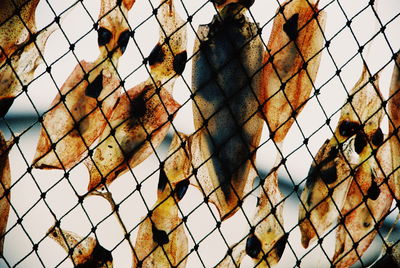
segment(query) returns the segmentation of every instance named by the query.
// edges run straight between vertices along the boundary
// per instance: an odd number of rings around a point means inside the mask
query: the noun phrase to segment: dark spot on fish
[[[94,98],[98,98],[103,88],[103,76],[101,71],[100,73],[87,87],[85,91],[86,96]]]
[[[218,5],[221,5],[225,3],[227,1],[225,0],[212,0],[212,2]]]
[[[289,235],[285,234],[276,242],[275,247],[276,253],[279,259],[280,259],[283,253],[287,242],[288,236]]]
[[[354,135],[359,129],[360,125],[359,123],[347,121],[343,121],[339,126],[339,134],[343,136],[344,137],[350,137]]]
[[[12,98],[8,98],[2,99],[0,101],[0,116],[1,118],[5,116],[12,105],[14,101],[15,98],[13,96]]]
[[[153,224],[152,229],[153,237],[153,241],[157,243],[159,246],[164,245],[168,243],[169,241],[169,240],[168,236],[166,232],[162,230],[158,230]]]
[[[247,8],[249,8],[254,4],[255,0],[242,0],[238,2],[240,3],[240,4]]]
[[[115,170],[114,174],[116,178],[117,177],[124,171],[124,169],[120,167],[119,169]],[[103,178],[106,179],[106,177]],[[105,184],[105,182],[102,183]]]
[[[260,205],[261,199],[262,198],[258,197],[257,196],[256,207],[259,207]]]
[[[186,193],[190,183],[188,178],[184,180],[179,182],[176,186],[175,190],[176,196],[178,200],[178,201],[182,199]]]
[[[98,44],[99,46],[103,46],[110,42],[110,41],[112,37],[112,33],[108,30],[102,27],[101,26],[98,30]]]
[[[326,169],[320,171],[320,175],[324,182],[328,184],[330,184],[334,183],[337,179],[337,172],[336,165],[334,165]]]
[[[310,191],[307,197],[307,201],[306,201],[308,206],[311,206],[312,204],[312,191]]]
[[[187,53],[188,52],[184,51],[176,55],[175,56],[173,62],[173,68],[176,73],[176,74],[181,75],[183,72],[184,71],[187,59]]]
[[[146,113],[146,102],[144,98],[144,94],[146,90],[144,90],[144,92],[131,101],[131,115],[136,118],[140,118],[144,116]]]
[[[336,147],[332,147],[329,152],[328,155],[328,157],[323,160],[324,163],[328,163],[334,160],[337,156],[339,152],[338,148]]]
[[[354,143],[355,150],[357,154],[360,154],[363,150],[367,144],[367,141],[365,135],[363,133],[359,133],[358,135],[357,133]]]
[[[152,66],[158,63],[162,63],[164,60],[165,55],[160,44],[157,44],[153,49],[147,59],[150,66]]]
[[[308,173],[306,180],[306,188],[311,188],[315,183],[315,179],[316,181],[317,175],[315,169],[315,167],[313,166],[311,166]]]
[[[118,45],[123,55],[129,42],[130,35],[130,31],[129,30],[125,30],[127,31],[122,32],[119,37],[118,40]]]
[[[307,188],[311,188],[314,184],[317,178],[320,177],[327,183],[329,184],[334,182],[337,178],[337,172],[336,168],[335,163],[332,163],[337,156],[339,152],[338,148],[336,147],[331,147],[330,151],[328,153],[327,157],[325,158],[315,166],[311,166],[309,170],[308,175],[306,179],[306,186]],[[330,141],[328,139],[323,146],[327,146],[328,142]],[[332,167],[330,167],[326,168],[326,166],[331,163]]]
[[[370,198],[372,200],[376,200],[379,196],[380,194],[380,190],[377,184],[373,178],[371,184],[371,185],[368,190],[367,192],[368,198]]]
[[[376,146],[380,146],[383,142],[384,138],[384,136],[382,132],[381,128],[377,128],[379,129],[373,134],[372,140],[372,144]]]
[[[107,250],[97,243],[90,257],[85,262],[81,264],[78,264],[74,267],[79,268],[84,268],[103,267],[107,263],[112,263],[113,259],[111,252]]]
[[[284,31],[288,36],[290,40],[294,40],[297,38],[298,34],[298,17],[299,17],[298,13],[295,13],[294,15],[289,18],[283,26],[283,29]]]
[[[160,168],[160,173],[158,185],[158,190],[162,192],[164,191],[166,186],[168,182],[168,179],[163,167]]]
[[[246,253],[252,258],[257,258],[261,250],[261,245],[262,247],[260,240],[253,234],[251,234],[248,238],[246,242]]]

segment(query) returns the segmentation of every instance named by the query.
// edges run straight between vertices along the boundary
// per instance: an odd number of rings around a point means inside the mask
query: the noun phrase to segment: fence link
[[[306,0],[269,1],[235,0],[194,1],[178,0],[111,0],[91,1],[5,0],[0,2],[0,267],[191,267],[400,267],[398,226],[400,185],[399,92],[400,4],[395,0],[378,1]]]

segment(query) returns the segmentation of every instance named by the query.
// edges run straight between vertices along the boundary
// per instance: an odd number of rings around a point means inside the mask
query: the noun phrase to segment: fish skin
[[[147,59],[149,63],[151,75],[154,80],[159,81],[163,84],[177,75],[181,75],[185,67],[187,59],[187,28],[185,22],[176,11],[173,0],[160,0],[160,6],[156,15],[160,24],[159,35],[159,40],[152,52]],[[157,55],[153,55],[153,51],[158,51]],[[158,57],[162,54],[162,58]]]
[[[113,108],[113,113],[109,120],[110,125],[115,134],[110,136],[111,130],[109,126],[105,128],[101,135],[99,143],[95,149],[92,157],[88,159],[85,163],[89,171],[90,179],[88,191],[94,190],[104,186],[103,183],[108,185],[120,175],[144,161],[147,157],[153,153],[153,147],[157,148],[161,143],[165,137],[171,124],[170,116],[174,117],[176,112],[180,106],[173,98],[167,89],[163,88],[157,94],[157,88],[150,79],[127,91],[127,93],[120,96],[117,105]],[[138,101],[139,98],[143,111],[140,111],[135,115],[135,108],[139,108]],[[147,135],[151,136],[150,141]]]
[[[342,219],[339,222],[345,223],[339,225],[336,234],[336,241],[335,252],[332,261],[336,267],[349,267],[359,260],[359,258],[368,248],[377,234],[377,226],[381,226],[383,221],[390,209],[393,199],[393,197],[389,188],[390,184],[387,179],[392,169],[390,146],[389,142],[385,142],[378,150],[376,157],[372,156],[357,169],[354,179],[351,184],[346,200],[341,212]],[[370,190],[373,182],[378,186],[378,195],[374,194],[372,195]],[[354,249],[354,242],[358,243],[357,250],[357,254]],[[364,200],[364,196],[369,197]]]
[[[14,140],[7,142],[4,137],[2,132],[0,130],[0,183],[1,181],[0,188],[0,256],[3,252],[5,233],[6,229],[9,215],[10,205],[10,201],[11,195],[10,197],[11,178],[9,158],[8,159],[9,152],[14,143]]]
[[[43,118],[42,127],[33,164],[35,168],[44,169],[68,169],[76,165],[81,159],[83,155],[100,135],[112,113],[114,107],[118,99],[120,82],[116,69],[124,50],[120,48],[119,37],[130,29],[126,19],[129,11],[135,0],[124,0],[119,7],[116,0],[102,0],[100,5],[99,22],[99,27],[105,29],[111,33],[111,37],[105,45],[99,45],[100,54],[94,62],[90,63],[82,61],[76,66],[61,88],[52,103],[50,109]],[[88,89],[94,83],[103,86],[94,94]],[[60,92],[66,100],[63,104]],[[51,146],[57,142],[55,150]],[[55,153],[57,154],[61,161],[59,161]]]
[[[0,3],[0,22],[5,22],[0,27],[0,42],[1,46],[0,55],[0,101],[1,105],[8,102],[9,107],[2,107],[1,116],[5,116],[12,104],[12,102],[22,91],[24,85],[28,86],[34,77],[34,73],[36,69],[43,61],[42,57],[47,40],[52,33],[58,28],[58,24],[54,23],[39,31],[36,30],[35,13],[39,1],[34,0],[28,1],[15,1],[16,6],[21,7],[20,15],[24,22],[16,15],[13,14],[15,8],[10,0],[5,0]]]
[[[113,260],[111,252],[101,246],[95,238],[89,237],[84,238],[70,231],[63,230],[57,227],[52,226],[48,232],[48,236],[54,240],[57,243],[68,253],[74,264],[74,267],[83,268],[113,268]],[[73,249],[72,255],[70,255],[70,249]]]
[[[195,54],[193,59],[192,80],[192,87],[194,95],[193,115],[195,128],[199,132],[198,139],[202,160],[206,160],[212,155],[214,156],[206,162],[208,175],[200,183],[201,188],[210,188],[216,190],[214,199],[222,220],[227,219],[237,211],[237,203],[243,196],[244,188],[247,182],[252,162],[255,158],[255,150],[258,146],[260,139],[262,127],[262,120],[258,115],[258,102],[260,94],[260,74],[256,72],[261,69],[263,46],[260,38],[255,36],[257,32],[257,26],[247,21],[246,17],[239,13],[236,17],[225,13],[226,17],[222,22],[217,15],[210,25],[200,25],[197,33],[202,44],[196,39],[194,48]],[[253,75],[251,85],[249,87],[247,75]],[[236,49],[241,48],[241,54],[237,57]],[[219,150],[214,146],[221,146]],[[236,40],[232,44],[230,40]],[[217,74],[212,70],[218,70]],[[205,118],[208,126],[205,126]],[[232,114],[228,111],[229,106]],[[226,97],[231,99],[225,101]]]
[[[2,48],[0,51],[0,65],[17,50],[29,40],[31,34],[36,32],[35,14],[39,1],[39,0],[4,0],[0,2],[0,43]],[[20,17],[16,14],[16,9],[15,5],[20,9],[19,13]]]
[[[36,41],[27,41],[24,46],[11,55],[9,56],[10,60],[10,64],[4,63],[0,68],[0,100],[9,99],[14,99],[18,94],[22,92],[23,85],[28,85],[34,77],[34,73],[37,68],[43,61],[42,57],[46,43],[49,37],[58,27],[55,23],[37,33]]]
[[[341,153],[333,140],[327,140],[314,158],[315,160],[311,167],[307,178],[306,185],[301,195],[301,202],[305,205],[305,210],[301,203],[299,206],[299,224],[302,236],[302,243],[303,247],[307,248],[309,244],[316,238],[316,232],[320,235],[330,226],[335,222],[338,215],[337,206],[339,209],[342,207],[351,182],[350,172],[351,168],[342,151]],[[336,167],[337,179],[332,183],[328,184],[321,178],[322,171],[332,166]],[[333,151],[338,151],[333,157],[328,154]],[[329,191],[332,191],[330,198]],[[328,159],[331,161],[326,161]]]
[[[281,6],[284,8],[282,15],[278,9],[267,46],[269,51],[265,52],[263,63],[265,66],[262,73],[262,82],[263,93],[262,100],[264,104],[263,111],[271,133],[274,133],[273,138],[275,142],[280,143],[282,142],[294,121],[294,118],[302,111],[309,97],[318,72],[322,53],[320,51],[324,46],[324,40],[322,32],[325,28],[326,16],[326,12],[318,10],[318,3],[312,3],[306,0],[292,0],[284,2]],[[281,81],[287,84],[284,89],[285,95],[281,89]],[[307,62],[307,69],[302,69],[305,62]],[[313,18],[314,14],[318,14],[316,19]]]
[[[74,69],[61,88],[60,93],[65,97],[65,101],[63,102],[60,94],[57,94],[51,105],[52,108],[44,115],[39,139],[35,155],[33,161],[33,167],[41,169],[68,169],[77,164],[87,149],[85,145],[90,146],[100,136],[101,132],[107,124],[107,120],[111,115],[114,106],[118,98],[119,79],[112,69],[102,68],[102,65],[97,65],[97,62],[91,63],[81,61]],[[99,74],[103,76],[102,83],[103,87],[98,98],[93,98],[86,95],[86,90],[88,83],[84,78],[85,73],[89,73],[88,81],[94,81]],[[101,101],[101,110],[98,106],[98,101]],[[56,143],[55,151],[51,146]],[[57,159],[56,152],[62,163]]]
[[[255,0],[211,0],[211,2],[213,2],[218,11],[222,12],[225,7],[231,4],[239,4],[244,8],[248,9],[249,8],[254,4]]]
[[[185,134],[177,131],[174,135],[172,140],[168,151],[167,158],[164,163],[164,167],[163,168],[170,182],[171,183],[175,184],[187,179],[189,179],[191,172],[192,168],[191,164],[190,143],[190,138]]]
[[[102,28],[108,30],[111,34],[111,38],[107,44],[103,45],[99,45],[100,53],[102,58],[105,59],[107,58],[109,52],[113,52],[111,58],[113,63],[117,65],[119,59],[125,51],[121,50],[119,46],[118,41],[120,37],[124,32],[129,31],[128,16],[128,12],[132,7],[136,0],[123,0],[121,5],[118,5],[118,0],[101,0],[98,22],[99,29]]]
[[[148,216],[143,219],[140,224],[136,241],[133,267],[139,267],[138,262],[141,261],[141,267],[177,267],[182,268],[186,266],[188,250],[188,241],[182,220],[178,217],[178,203],[186,192],[181,193],[179,188],[183,181],[188,181],[190,160],[184,150],[187,150],[188,143],[182,149],[180,139],[186,140],[189,138],[184,134],[179,132],[175,134],[168,151],[169,156],[161,168],[157,196],[157,200],[152,209],[151,220]],[[157,233],[163,234],[164,238],[157,238]]]
[[[299,207],[299,225],[302,237],[302,244],[305,248],[318,237],[322,235],[337,219],[339,212],[342,208],[348,192],[352,178],[349,173],[369,157],[368,153],[357,154],[355,151],[355,141],[354,136],[360,135],[371,136],[379,129],[383,114],[381,107],[381,103],[382,97],[378,87],[379,75],[373,76],[373,82],[369,82],[370,79],[365,64],[361,76],[351,91],[351,105],[348,101],[342,108],[340,118],[333,137],[322,145],[312,163],[305,187],[301,195],[301,203]],[[327,166],[331,167],[335,166],[338,177],[334,183],[327,184],[323,181],[319,173],[312,172],[318,165],[322,168]],[[337,151],[337,157],[330,157],[329,152],[333,149]],[[327,186],[335,189],[329,199],[329,191]],[[359,126],[361,121],[364,125],[363,127]],[[307,220],[307,211],[310,214]]]
[[[260,190],[259,201],[256,213],[252,221],[252,224],[255,228],[254,233],[250,234],[247,239],[246,250],[247,254],[251,257],[257,267],[270,267],[278,263],[283,253],[287,239],[285,232],[282,225],[284,221],[283,216],[283,208],[284,202],[282,201],[284,197],[280,191],[278,185],[278,170],[276,169],[271,171],[266,178]],[[256,244],[251,240],[259,241],[259,248],[253,250],[252,246]]]
[[[391,81],[389,92],[390,97],[388,101],[388,112],[390,120],[389,125],[389,131],[390,135],[394,135],[390,139],[392,155],[392,161],[394,173],[393,172],[394,188],[394,192],[397,200],[400,200],[400,137],[399,132],[400,122],[400,59],[400,54],[398,51],[393,71]]]
[[[173,1],[161,1],[160,14],[159,19],[162,27],[166,26],[166,36],[173,35],[168,39],[172,49],[164,52],[172,58],[167,58],[158,66],[150,66],[151,77],[144,82],[134,87],[119,97],[118,104],[113,107],[113,112],[109,122],[115,133],[114,137],[110,136],[111,130],[109,126],[103,130],[99,144],[95,149],[93,157],[85,162],[90,174],[89,191],[99,188],[102,182],[108,185],[120,175],[127,171],[128,167],[132,168],[145,160],[164,139],[175,115],[180,106],[172,97],[172,93],[176,77],[170,77],[173,66],[173,54],[182,50],[186,51],[186,26],[178,30],[175,28],[182,26],[183,22],[174,8]],[[164,42],[166,37],[164,33],[160,28],[160,39]],[[165,67],[164,72],[158,72]],[[147,134],[152,135],[149,140]],[[161,48],[166,50],[166,45]],[[135,100],[131,104],[129,100]]]

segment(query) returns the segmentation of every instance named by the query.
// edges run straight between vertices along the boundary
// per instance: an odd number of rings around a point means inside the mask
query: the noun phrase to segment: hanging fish
[[[184,196],[189,185],[188,170],[185,168],[188,162],[186,157],[180,157],[187,154],[181,152],[186,149],[180,147],[180,143],[176,143],[179,139],[176,134],[167,154],[171,156],[160,170],[160,174],[158,186],[158,197],[156,202],[151,211],[151,214],[144,219],[139,227],[135,248],[134,263],[133,267],[185,267],[188,256],[188,240],[184,230],[183,222],[178,216],[178,209],[177,204]],[[178,133],[183,139],[187,138],[183,133]]]
[[[77,164],[86,150],[99,136],[106,125],[118,98],[120,81],[116,69],[119,58],[125,50],[130,37],[128,25],[125,18],[134,1],[123,1],[119,7],[116,0],[111,1],[102,1],[99,19],[98,42],[100,54],[96,61],[92,63],[81,61],[75,68],[61,88],[59,93],[52,102],[51,107],[44,116],[40,135],[35,156],[33,161],[34,167],[44,169],[68,169]]]
[[[241,4],[243,8],[249,8],[254,4],[255,0],[211,0],[215,5],[216,9],[221,12],[226,6],[233,3],[237,3]]]
[[[101,246],[95,238],[89,237],[84,238],[74,233],[69,231],[63,230],[57,227],[51,227],[48,233],[49,237],[59,244],[69,255],[73,262],[74,267],[85,268],[113,268],[113,260],[111,252]]]
[[[342,109],[338,124],[333,137],[322,145],[314,159],[315,160],[310,168],[305,187],[301,195],[301,202],[299,210],[299,224],[302,237],[302,244],[306,249],[310,242],[323,234],[337,219],[339,212],[342,208],[352,179],[351,171],[366,159],[366,155],[360,155],[361,150],[365,147],[362,137],[367,133],[378,136],[382,133],[379,127],[383,115],[381,107],[381,103],[382,97],[378,85],[378,76],[370,77],[364,64],[364,68],[360,78],[351,91],[350,97]],[[357,134],[359,139],[349,139]]]
[[[288,238],[283,228],[283,196],[278,187],[278,180],[277,169],[275,169],[267,176],[260,190],[260,198],[257,207],[257,212],[253,219],[254,232],[252,231],[246,241],[246,252],[253,260],[257,267],[270,267],[278,263],[283,253]]]
[[[119,59],[125,51],[129,42],[130,34],[128,21],[128,12],[132,7],[136,0],[101,0],[101,2],[97,33],[98,31],[98,45],[100,50],[101,58],[111,60],[113,64],[117,65]]]
[[[169,148],[167,155],[168,155],[163,165],[163,170],[169,179],[169,182],[175,184],[190,178],[191,165],[190,142],[190,138],[183,133],[177,131],[174,135]]]
[[[160,3],[157,14],[157,19],[160,24],[159,37],[159,41],[153,49],[147,59],[150,67],[151,76],[155,81],[159,81],[163,84],[172,78],[176,75],[181,75],[184,71],[187,59],[187,53],[186,49],[187,43],[187,31],[185,23],[176,11],[173,0],[161,0]]]
[[[180,106],[173,98],[168,89],[154,85],[150,79],[129,90],[120,96],[117,104],[109,121],[111,128],[107,126],[101,136],[99,144],[95,149],[92,157],[85,162],[90,174],[89,191],[103,187],[103,184],[109,184],[120,175],[144,161],[161,143],[166,135],[177,110]]]
[[[93,157],[85,163],[89,170],[90,176],[89,191],[100,187],[102,183],[109,184],[120,175],[144,161],[161,143],[165,137],[177,110],[180,106],[173,98],[172,94],[175,78],[163,85],[163,83],[172,78],[177,63],[174,60],[173,55],[186,54],[186,30],[182,20],[176,12],[172,1],[161,1],[159,20],[161,24],[160,37],[159,43],[148,58],[151,70],[152,80],[151,78],[129,90],[119,98],[118,103],[113,109],[113,114],[110,120],[111,130],[108,126],[103,132],[99,144],[96,148]],[[159,57],[153,56],[157,47],[163,56]],[[178,64],[183,64],[179,68],[183,71],[187,56]],[[156,85],[152,82],[155,78]],[[166,32],[161,31],[165,28]]]
[[[389,95],[390,95],[388,103],[389,123],[389,131],[391,135],[393,135],[390,139],[392,155],[392,161],[394,173],[393,172],[394,183],[395,187],[394,192],[397,200],[400,200],[400,129],[399,131],[400,123],[400,52],[398,52],[396,58],[393,72],[391,82]]]
[[[385,142],[378,150],[376,157],[376,161],[373,155],[357,169],[354,179],[350,186],[345,203],[341,212],[340,224],[336,233],[336,242],[335,253],[332,260],[336,267],[349,267],[359,260],[359,259],[368,248],[377,234],[379,228],[390,209],[393,199],[388,182],[388,176],[392,170],[390,149],[389,142]],[[370,153],[373,151],[366,149]]]
[[[36,34],[36,39],[27,42],[24,47],[21,48],[14,53],[9,57],[10,63],[5,63],[0,69],[0,117],[4,117],[13,103],[15,98],[22,92],[23,86],[28,86],[34,77],[34,73],[37,68],[43,61],[42,57],[47,40],[52,33],[59,27],[54,23]]]
[[[7,58],[11,57],[14,52],[20,48],[32,37],[31,34],[36,32],[35,12],[39,2],[39,0],[2,0],[0,3],[0,42],[1,46],[0,55],[1,66]]]
[[[224,8],[220,14],[215,16],[212,22],[207,25],[200,25],[197,34],[198,38],[195,42],[192,73],[193,107],[194,125],[198,133],[195,143],[198,143],[201,161],[206,163],[208,176],[199,182],[201,188],[211,188],[212,194],[210,201],[214,200],[223,221],[233,215],[238,209],[238,204],[244,196],[244,188],[248,181],[250,171],[256,155],[255,151],[259,144],[263,123],[261,118],[258,114],[259,100],[261,95],[260,82],[260,70],[262,66],[263,46],[256,24],[249,22],[244,14],[245,9],[241,4],[231,3]]]
[[[323,32],[325,27],[326,13],[318,9],[318,0],[289,0],[284,2],[278,10],[274,22],[271,34],[267,46],[269,50],[265,53],[264,62],[265,66],[262,75],[262,81],[263,95],[262,99],[265,104],[263,110],[271,133],[275,142],[280,143],[282,142],[294,121],[295,117],[301,112],[309,98],[318,71],[324,44]]]
[[[4,241],[6,228],[8,220],[10,207],[10,194],[11,180],[10,167],[8,155],[10,150],[14,143],[14,140],[6,141],[1,131],[0,134],[0,192],[0,256],[3,252]]]
[[[4,117],[13,103],[18,94],[22,91],[23,87],[29,85],[33,78],[36,69],[43,61],[42,57],[48,37],[58,28],[56,22],[40,31],[36,31],[35,16],[36,7],[39,1],[15,1],[7,0],[0,3],[0,42],[1,46],[0,55],[0,117]],[[20,8],[19,14],[21,18],[16,15],[16,11],[13,2]]]

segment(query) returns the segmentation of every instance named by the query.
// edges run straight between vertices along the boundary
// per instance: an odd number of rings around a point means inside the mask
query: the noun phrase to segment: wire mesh
[[[136,0],[67,1],[8,0],[0,2],[0,124],[1,134],[0,247],[0,267],[199,267],[367,267],[400,266],[398,226],[400,140],[397,134],[399,125],[399,28],[400,5],[395,1],[358,1],[351,3],[339,0],[236,1]]]

